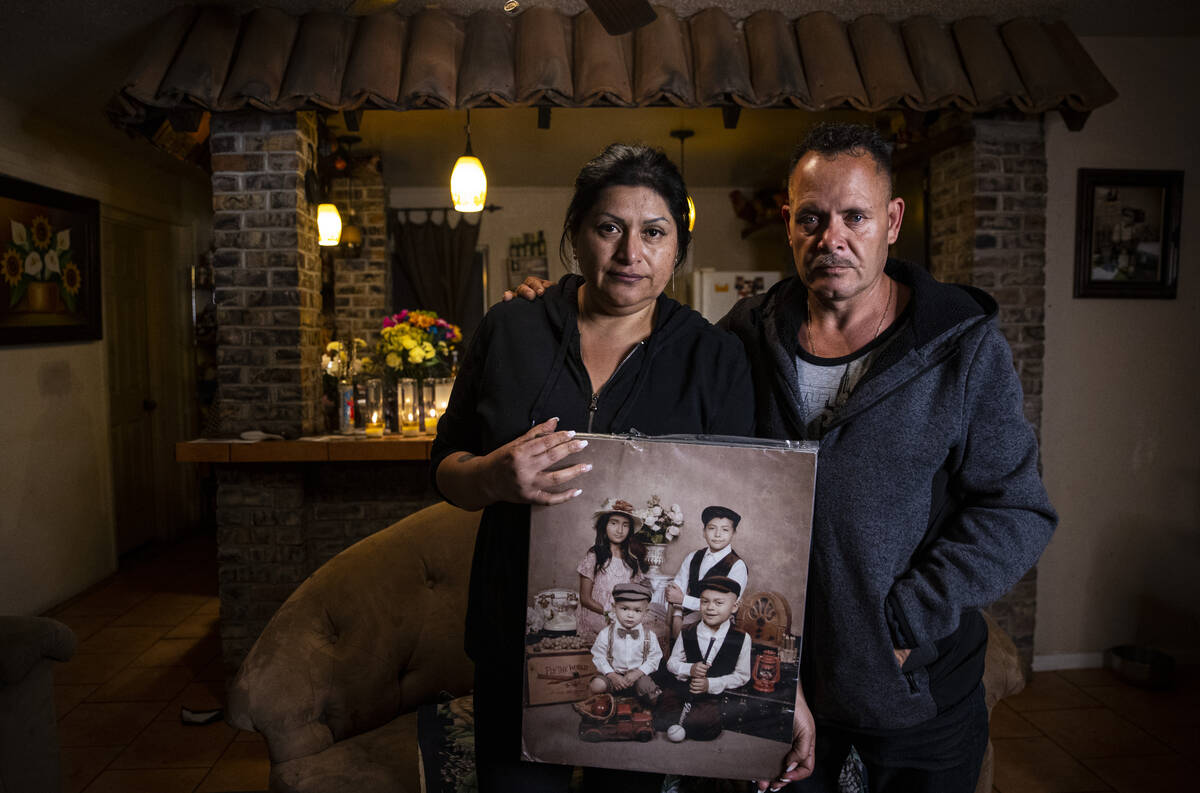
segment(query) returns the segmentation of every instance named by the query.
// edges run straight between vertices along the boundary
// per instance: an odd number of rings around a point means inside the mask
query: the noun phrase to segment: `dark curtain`
[[[475,255],[480,223],[470,223],[463,216],[454,227],[449,224],[448,212],[412,212],[401,210],[391,217],[391,235],[394,245],[392,283],[392,304],[394,312],[404,308],[432,310],[440,316],[462,328],[465,343],[471,336],[483,314],[482,258]],[[425,219],[416,221],[410,215],[424,215]]]

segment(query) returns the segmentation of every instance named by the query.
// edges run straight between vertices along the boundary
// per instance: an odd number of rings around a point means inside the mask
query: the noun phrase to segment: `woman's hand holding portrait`
[[[587,447],[587,440],[575,439],[575,431],[556,431],[558,419],[553,418],[531,428],[528,432],[480,459],[484,461],[480,484],[490,504],[499,501],[547,505],[562,503],[581,494],[580,488],[561,490],[562,485],[591,470],[591,463],[582,463],[556,470],[549,470],[564,458]]]

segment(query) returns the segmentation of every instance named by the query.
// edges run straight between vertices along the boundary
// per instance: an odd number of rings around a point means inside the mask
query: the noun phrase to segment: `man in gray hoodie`
[[[851,745],[864,760],[871,791],[974,791],[987,742],[987,717],[981,683],[987,631],[979,609],[1003,595],[1037,560],[1058,521],[1039,478],[1037,440],[1022,413],[1022,395],[1007,342],[993,323],[997,303],[980,290],[937,282],[921,267],[888,258],[888,246],[898,238],[904,211],[903,199],[892,197],[890,148],[869,126],[819,125],[800,145],[789,169],[788,204],[782,210],[798,275],[736,305],[720,323],[741,337],[751,361],[759,436],[820,440],[801,677],[805,698],[797,702],[796,738],[774,790],[795,779],[800,790],[833,791]]]

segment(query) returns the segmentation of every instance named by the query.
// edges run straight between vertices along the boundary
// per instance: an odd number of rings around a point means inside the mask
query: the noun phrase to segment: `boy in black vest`
[[[667,731],[670,740],[713,740],[720,735],[722,728],[718,695],[727,690],[739,688],[749,681],[751,674],[751,640],[746,634],[734,628],[731,620],[741,594],[741,585],[729,576],[709,576],[698,582],[700,622],[683,629],[676,641],[666,665],[669,673],[661,675],[663,692],[655,713],[655,729]]]
[[[670,622],[671,635],[676,636],[682,628],[699,622],[700,593],[698,587],[700,580],[710,576],[723,576],[731,578],[739,584],[741,592],[745,592],[748,584],[748,570],[746,562],[730,547],[742,516],[725,506],[711,505],[702,510],[703,535],[707,545],[685,557],[673,581],[668,585],[665,596],[668,602],[680,608],[683,617],[674,616]]]

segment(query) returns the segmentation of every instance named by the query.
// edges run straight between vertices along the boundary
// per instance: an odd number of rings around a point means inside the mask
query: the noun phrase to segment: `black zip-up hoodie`
[[[741,344],[733,335],[712,326],[697,312],[662,295],[657,299],[654,326],[650,337],[636,348],[595,395],[581,357],[577,320],[577,292],[583,278],[568,274],[536,301],[516,300],[494,306],[485,316],[469,348],[431,452],[431,474],[436,488],[436,467],[452,452],[488,453],[528,431],[534,425],[558,416],[558,429],[607,433],[751,435],[753,428],[753,396],[747,360]],[[485,508],[477,537],[471,577],[466,636],[467,651],[475,660],[520,657],[526,606],[529,506],[500,503]]]

